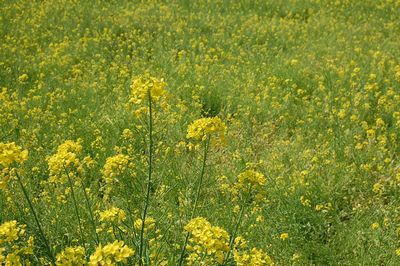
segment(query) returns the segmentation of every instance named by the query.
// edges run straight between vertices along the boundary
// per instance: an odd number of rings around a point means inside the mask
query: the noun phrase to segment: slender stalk
[[[78,222],[78,224],[80,232],[81,243],[84,244],[83,233],[81,222],[78,210],[76,199],[75,195],[72,181],[67,171],[66,173],[69,181],[70,189],[71,187],[71,192],[73,200],[74,208],[75,212]]]
[[[231,253],[234,241],[236,237],[236,235],[239,229],[242,219],[245,207],[246,206],[242,206],[240,211],[239,216],[237,221],[232,235],[230,240],[229,249],[225,257],[223,265],[226,265],[227,262]]]
[[[33,215],[38,228],[39,232],[44,243],[46,247],[48,255],[53,263],[54,265],[55,261],[55,258],[53,254],[52,250],[48,241],[46,237],[45,236],[44,232],[37,216],[36,212],[30,199],[27,191],[23,184],[21,179],[18,173],[16,172],[15,171],[16,176],[21,188],[24,195],[27,201],[31,211]]]
[[[96,239],[96,244],[99,244],[99,238],[98,234],[96,230],[96,224],[94,218],[93,213],[87,193],[82,180],[81,181],[81,185],[84,195],[87,208],[88,209],[91,222],[95,235]]]
[[[147,213],[149,203],[151,186],[152,169],[153,165],[152,166],[153,158],[153,115],[151,93],[149,89],[148,91],[148,95],[149,115],[149,163],[148,172],[147,189],[142,218],[142,224],[140,234],[139,258],[139,266],[143,265],[143,261],[142,259],[143,255],[144,243],[144,237],[145,221]]]
[[[205,171],[206,163],[210,141],[210,136],[208,136],[206,143],[205,141],[204,150],[203,159],[201,171],[199,178],[199,182],[196,193],[195,200],[191,213],[190,217],[190,221],[194,216],[195,215],[201,190],[204,175]],[[186,249],[186,248],[190,234],[188,231],[185,237],[184,245],[183,245],[179,262],[179,266],[181,266],[183,262]]]

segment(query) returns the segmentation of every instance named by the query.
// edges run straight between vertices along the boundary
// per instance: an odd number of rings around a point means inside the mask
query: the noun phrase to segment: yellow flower
[[[5,168],[10,166],[13,162],[21,163],[27,160],[28,156],[28,151],[26,150],[22,150],[22,148],[14,143],[15,142],[7,143],[0,142],[0,165],[1,165]]]
[[[159,80],[153,77],[147,75],[143,75],[138,77],[133,80],[131,87],[131,97],[130,101],[134,104],[139,104],[149,96],[149,92],[152,100],[159,100],[159,98],[166,95],[166,89],[165,91],[166,84],[163,79]]]
[[[108,157],[102,171],[104,177],[106,181],[109,180],[125,171],[126,168],[130,160],[129,156],[121,154],[117,154],[117,155],[110,157]]]
[[[263,266],[267,265],[271,266],[274,265],[274,264],[271,258],[261,250],[256,248],[252,248],[250,251],[246,251],[242,252],[236,250],[233,252],[235,261],[237,266],[246,266],[250,265],[255,266]]]
[[[79,246],[75,247],[68,247],[66,248],[56,256],[56,265],[59,266],[75,266],[84,265],[86,264],[85,255],[85,250],[82,246]]]
[[[371,224],[371,229],[375,230],[379,228],[379,223],[375,222],[376,223]]]
[[[255,195],[255,200],[257,201],[261,201],[266,198],[265,197],[265,193],[264,186],[267,182],[266,178],[263,174],[253,170],[246,170],[238,175],[237,179],[233,186],[233,192],[235,196],[239,193],[245,194],[247,195],[251,192],[251,196]]]
[[[120,223],[124,221],[125,221],[126,217],[125,211],[116,207],[113,207],[109,209],[101,212],[99,212],[100,220],[102,222],[116,222]]]
[[[108,199],[112,190],[112,186],[117,183],[118,183],[118,181],[117,177],[121,175],[127,168],[130,161],[130,157],[126,155],[121,154],[117,154],[117,155],[110,157],[107,158],[104,166],[102,170],[103,178],[105,182],[104,188],[103,188],[105,196],[105,199]]]
[[[64,183],[66,179],[66,169],[68,170],[79,172],[81,169],[81,163],[77,155],[82,151],[82,145],[79,143],[82,141],[78,140],[79,141],[66,140],[63,144],[59,145],[55,154],[47,157],[48,166],[50,174],[50,182],[57,182],[57,177],[61,176],[59,182]]]
[[[289,234],[287,233],[283,233],[280,235],[280,239],[282,240],[286,240],[289,236]]]
[[[5,243],[11,243],[17,240],[18,240],[19,237],[24,235],[25,233],[25,226],[23,225],[19,226],[17,225],[17,221],[13,220],[12,221],[4,222],[4,223],[0,225],[0,244]]]
[[[13,265],[31,265],[28,257],[23,255],[33,255],[33,238],[32,236],[27,239],[25,237],[25,231],[26,225],[18,225],[16,220],[5,222],[0,225],[0,245],[5,244],[5,246],[0,248],[0,265],[6,265],[4,266]],[[6,247],[12,247],[11,249]]]
[[[126,216],[125,211],[116,207],[111,208],[103,211],[99,211],[98,213],[100,222],[101,222],[100,226],[95,231],[100,232],[105,231],[111,234],[115,233],[114,230],[115,230],[115,226],[117,226],[126,220]],[[124,229],[120,229],[123,230],[124,232]]]
[[[22,75],[18,77],[18,81],[21,83],[25,83],[28,79],[29,78],[27,74],[22,74]]]
[[[119,263],[127,263],[128,258],[134,255],[134,251],[122,242],[117,240],[105,246],[101,246],[101,244],[97,247],[94,253],[90,256],[89,265],[92,266],[113,266]]]
[[[203,141],[207,139],[207,137],[214,133],[220,133],[221,138],[223,138],[223,133],[226,129],[226,125],[225,124],[220,118],[216,117],[209,117],[205,118],[201,118],[194,121],[190,124],[187,131],[187,136],[185,136],[189,139],[191,138]]]
[[[212,226],[204,217],[198,217],[191,220],[184,228],[186,231],[191,233],[191,237],[189,240],[191,244],[187,249],[192,252],[197,254],[198,256],[191,257],[192,259],[196,258],[200,258],[206,256],[211,256],[211,260],[219,263],[223,263],[224,256],[224,252],[227,252],[229,249],[229,234],[225,230],[221,228],[216,226]],[[193,263],[195,261],[190,261]]]
[[[372,191],[377,194],[381,194],[384,190],[384,186],[380,183],[375,183],[373,186]]]
[[[155,228],[155,223],[156,221],[153,217],[147,216],[145,220],[145,227],[144,231],[147,232],[147,231],[152,229]],[[140,230],[142,226],[142,219],[138,218],[140,219],[136,219],[134,223],[134,227],[136,230]]]

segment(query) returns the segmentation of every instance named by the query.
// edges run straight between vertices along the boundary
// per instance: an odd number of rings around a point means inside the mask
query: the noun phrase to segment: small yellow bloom
[[[379,228],[379,223],[375,222],[376,223],[371,224],[371,229],[375,230]]]
[[[22,75],[18,77],[18,81],[21,83],[25,83],[28,79],[29,78],[27,74],[22,74]]]
[[[280,239],[282,240],[286,240],[289,236],[289,234],[287,233],[283,233],[280,235]]]
[[[226,127],[225,123],[219,118],[217,117],[208,117],[206,118],[201,118],[194,121],[190,124],[187,131],[187,136],[185,136],[189,139],[191,138],[199,140],[204,141],[208,138],[207,137],[214,133],[219,133],[221,138],[223,138],[223,132],[225,131]]]

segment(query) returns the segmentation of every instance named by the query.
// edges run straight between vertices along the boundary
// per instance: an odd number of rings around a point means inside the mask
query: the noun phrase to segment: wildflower
[[[10,166],[13,162],[20,163],[21,163],[27,160],[28,156],[28,151],[26,150],[22,150],[22,148],[14,143],[15,142],[7,143],[0,142],[0,165],[1,165],[5,168]]]
[[[246,194],[247,196],[251,196],[255,195],[256,201],[260,201],[264,199],[265,193],[263,188],[267,181],[265,176],[263,174],[253,170],[246,170],[238,175],[237,179],[233,186],[233,191],[234,195],[241,193],[242,195]]]
[[[376,223],[371,224],[371,229],[375,230],[379,228],[379,223],[375,222]]]
[[[24,238],[26,225],[18,225],[16,220],[12,220],[4,223],[0,225],[0,245],[6,244],[2,247],[0,246],[0,265],[11,265],[30,265],[30,261],[28,255],[33,255],[33,237],[29,237],[28,239]]]
[[[229,234],[225,230],[221,228],[216,226],[212,226],[204,217],[198,217],[191,220],[184,228],[186,231],[191,233],[190,244],[192,245],[187,247],[187,250],[197,254],[189,257],[189,261],[193,262],[197,260],[203,256],[211,256],[211,260],[222,264],[224,257],[224,252],[227,252],[229,249]]]
[[[84,265],[86,264],[85,255],[85,250],[82,246],[79,246],[75,247],[68,247],[64,249],[61,253],[57,254],[56,259],[56,265],[59,266],[73,266]]]
[[[265,185],[266,181],[266,180],[265,176],[261,173],[257,172],[253,170],[246,170],[246,171],[238,175],[237,180],[236,184],[235,182],[235,187],[238,189],[248,190],[251,189],[256,189],[261,186]]]
[[[121,154],[117,154],[117,155],[107,158],[104,166],[102,171],[103,175],[103,179],[105,183],[104,187],[102,188],[104,191],[104,195],[105,199],[108,199],[112,190],[113,185],[117,183],[118,183],[118,181],[117,177],[123,173],[127,168],[130,160],[129,156]]]
[[[114,242],[104,246],[104,247],[100,244],[96,249],[94,253],[90,256],[89,265],[92,266],[112,266],[118,263],[127,263],[128,258],[134,255],[134,251],[126,245],[121,241],[116,240]]]
[[[203,141],[207,139],[207,137],[214,133],[220,133],[220,137],[223,138],[223,132],[225,131],[226,127],[225,123],[219,118],[217,117],[208,117],[206,118],[201,118],[194,121],[189,125],[187,132],[187,136],[185,136],[189,139],[192,138],[194,139]]]
[[[131,87],[131,97],[130,101],[134,104],[140,104],[143,100],[148,98],[149,92],[152,100],[159,100],[159,98],[167,94],[165,89],[166,84],[163,79],[159,80],[153,77],[149,77],[148,75],[143,75],[145,76],[140,76],[133,80]]]
[[[274,265],[272,259],[266,254],[261,250],[256,248],[253,248],[249,251],[241,251],[235,250],[234,253],[234,259],[237,265],[238,266],[245,266],[250,265],[255,266]]]
[[[12,221],[4,222],[4,223],[0,225],[0,244],[7,243],[11,243],[17,240],[18,240],[19,237],[24,235],[25,233],[25,226],[19,226],[17,225],[17,221],[13,220]]]
[[[65,172],[67,168],[67,170],[71,170],[71,173],[78,172],[82,171],[81,167],[81,163],[77,155],[82,151],[82,145],[80,144],[80,140],[76,141],[68,140],[62,144],[58,146],[57,151],[54,155],[52,155],[47,158],[48,166],[50,173],[50,182],[56,182],[56,178],[60,176],[61,177],[59,181],[62,183],[64,183],[67,177],[66,174],[70,174]]]
[[[104,179],[105,179],[107,183],[110,182],[111,184],[113,177],[114,177],[122,173],[126,168],[130,160],[129,156],[121,154],[117,154],[117,155],[107,158],[104,166],[102,171]]]
[[[123,210],[116,207],[113,207],[109,209],[101,212],[99,212],[100,220],[102,222],[118,222],[118,223],[122,222],[126,219],[126,215],[124,211]]]
[[[289,236],[289,234],[287,233],[283,233],[280,235],[280,239],[282,240],[286,240]]]
[[[375,183],[373,186],[372,191],[377,194],[381,194],[384,190],[384,188],[383,184],[379,183]]]
[[[28,79],[30,77],[26,74],[22,74],[22,75],[18,77],[18,81],[21,83],[25,83]]]
[[[311,205],[311,201],[303,196],[301,196],[300,199],[300,201],[303,206],[310,207]]]
[[[147,231],[155,228],[155,224],[156,220],[152,217],[148,216],[145,220],[145,225],[144,232],[148,232]],[[136,219],[134,223],[134,227],[136,230],[140,230],[142,226],[142,219],[138,218],[139,219]]]
[[[112,208],[99,212],[98,213],[100,219],[99,219],[101,223],[99,227],[96,231],[99,232],[106,231],[111,234],[114,230],[114,227],[117,226],[126,220],[126,216],[125,211],[116,207],[112,207]]]

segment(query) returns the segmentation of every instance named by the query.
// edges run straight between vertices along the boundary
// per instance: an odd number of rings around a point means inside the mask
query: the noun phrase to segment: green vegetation
[[[0,265],[121,265],[339,265],[400,265],[400,259],[400,0],[279,1],[122,1],[80,1],[76,0],[22,1],[2,0],[0,4]]]

